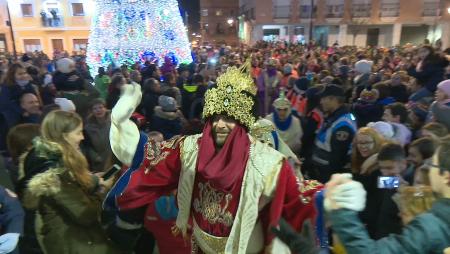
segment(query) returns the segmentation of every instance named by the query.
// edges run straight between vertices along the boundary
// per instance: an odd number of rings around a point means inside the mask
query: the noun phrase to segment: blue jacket
[[[416,254],[442,254],[444,249],[450,246],[450,198],[437,200],[430,211],[418,216],[406,226],[401,234],[393,234],[376,241],[370,239],[364,226],[359,219],[357,212],[345,209],[341,209],[334,211],[328,215],[332,225],[333,230],[337,235],[344,246],[348,254],[370,253],[371,254],[397,254],[401,253]]]

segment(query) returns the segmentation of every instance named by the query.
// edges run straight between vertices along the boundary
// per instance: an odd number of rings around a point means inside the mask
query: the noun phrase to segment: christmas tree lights
[[[186,30],[179,11],[177,0],[95,0],[95,13],[93,16],[87,52],[87,62],[90,67],[93,74],[96,74],[99,67],[107,67],[111,65],[114,67],[118,67],[123,64],[133,64],[137,61],[141,62],[148,61],[156,62],[160,65],[163,64],[165,57],[169,57],[176,64],[193,62]]]

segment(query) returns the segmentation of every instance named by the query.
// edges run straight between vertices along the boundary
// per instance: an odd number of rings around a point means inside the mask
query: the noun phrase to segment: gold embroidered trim
[[[157,143],[153,141],[149,141],[147,144],[148,147],[147,152],[147,160],[150,162],[149,165],[145,171],[146,175],[151,169],[152,168],[162,161],[165,160],[170,153],[169,151],[162,151],[165,149],[169,149],[174,150],[180,143],[184,138],[185,137],[178,136],[174,136],[174,137],[168,140],[161,143]]]
[[[311,199],[312,198],[308,196],[304,196],[305,193],[311,190],[313,190],[317,189],[317,187],[321,186],[321,183],[315,180],[308,180],[300,182],[299,183],[299,190],[300,194],[299,196],[303,204],[307,204],[310,203]]]
[[[229,237],[217,237],[209,234],[200,229],[194,219],[194,241],[199,249],[206,253],[211,253],[224,254],[228,238]]]
[[[234,219],[232,215],[227,209],[232,198],[232,195],[228,193],[226,195],[223,193],[218,191],[211,187],[209,182],[205,183],[206,184],[200,183],[198,184],[199,190],[199,197],[194,200],[194,210],[202,215],[203,219],[207,220],[211,224],[220,223],[228,227],[232,227]],[[221,204],[225,197],[225,204],[222,209]]]

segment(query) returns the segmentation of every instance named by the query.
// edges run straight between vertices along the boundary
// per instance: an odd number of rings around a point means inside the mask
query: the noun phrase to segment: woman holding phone
[[[28,208],[37,210],[37,218],[42,221],[36,224],[36,230],[40,244],[46,254],[86,253],[107,254],[120,253],[106,237],[98,221],[101,207],[101,198],[100,187],[106,184],[104,180],[90,173],[88,169],[88,164],[85,158],[79,150],[79,144],[84,138],[82,133],[83,129],[82,120],[76,113],[61,111],[53,111],[46,116],[41,127],[41,136],[33,140],[33,148],[26,157],[23,163],[23,168],[27,182],[27,186],[24,192],[23,204]]]

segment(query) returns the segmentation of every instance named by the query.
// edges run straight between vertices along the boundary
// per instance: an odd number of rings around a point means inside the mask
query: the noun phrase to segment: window
[[[86,50],[88,43],[88,39],[73,39],[73,50],[77,51],[82,50]]]
[[[208,9],[202,9],[201,12],[201,16],[205,17],[208,16]]]
[[[217,15],[215,16],[222,16],[222,10],[217,10],[215,14]]]
[[[32,4],[21,4],[21,9],[23,17],[33,17],[33,8]]]
[[[439,16],[441,15],[440,10],[441,9],[440,2],[439,0],[424,0],[423,5],[423,11],[422,15],[425,16]]]
[[[24,47],[25,52],[29,52],[40,51],[42,50],[41,43],[39,39],[23,39]]]
[[[340,18],[343,16],[344,8],[344,1],[342,0],[336,1],[338,0],[328,0],[327,2],[327,6],[328,10],[326,16],[327,14],[327,18]]]
[[[399,9],[400,5],[399,0],[383,0],[381,1],[380,16],[383,17],[398,17],[399,15]]]
[[[84,10],[83,3],[72,3],[72,15],[75,16],[84,16],[85,14],[84,15]]]

